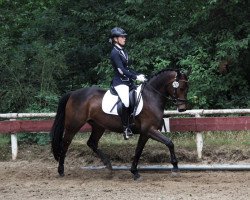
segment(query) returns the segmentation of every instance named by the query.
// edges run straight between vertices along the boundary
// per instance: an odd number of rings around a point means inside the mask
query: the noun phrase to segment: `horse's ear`
[[[177,76],[180,77],[182,73],[183,72],[179,69],[174,70],[177,72]]]
[[[182,71],[182,73],[183,73],[187,76],[189,76],[191,74],[192,70],[193,69],[189,68]]]

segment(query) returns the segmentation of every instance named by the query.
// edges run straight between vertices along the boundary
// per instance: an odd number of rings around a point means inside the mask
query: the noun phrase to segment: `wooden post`
[[[170,132],[170,123],[169,118],[163,118],[163,122],[164,122],[163,126],[161,130],[161,132]]]
[[[201,132],[197,132],[196,135],[196,140],[197,150],[198,158],[201,159],[202,157],[203,142],[203,133]],[[195,117],[197,118],[201,117],[200,114],[196,114]]]
[[[17,134],[13,133],[11,135],[11,142],[12,156],[12,160],[16,160],[18,151],[17,136]],[[10,119],[10,121],[14,121],[17,119]]]

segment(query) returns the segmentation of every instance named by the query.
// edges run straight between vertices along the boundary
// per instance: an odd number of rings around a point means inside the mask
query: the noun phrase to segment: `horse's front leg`
[[[143,149],[145,145],[148,140],[148,136],[147,136],[143,134],[142,133],[139,137],[139,138],[135,152],[135,154],[134,159],[132,163],[131,170],[130,170],[134,177],[134,180],[136,180],[140,178],[140,173],[139,175],[137,167],[138,165],[139,159],[142,153]]]
[[[150,138],[151,138],[164,144],[169,148],[170,154],[170,161],[173,166],[172,172],[177,172],[179,171],[178,166],[178,161],[175,154],[174,145],[172,141],[161,133],[161,132],[157,130],[152,128],[151,130],[150,128],[149,134]]]

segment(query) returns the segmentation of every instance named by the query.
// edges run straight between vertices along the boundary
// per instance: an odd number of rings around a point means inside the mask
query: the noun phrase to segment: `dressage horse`
[[[123,127],[119,116],[111,115],[104,113],[101,106],[103,97],[106,91],[96,86],[92,86],[67,93],[60,99],[54,123],[51,130],[52,150],[54,157],[59,163],[58,172],[60,176],[64,176],[64,163],[67,150],[75,135],[85,123],[89,123],[92,127],[92,131],[87,143],[87,144],[99,157],[108,169],[112,170],[112,166],[108,156],[103,153],[98,147],[98,143],[106,129],[115,132],[122,133]],[[131,168],[131,172],[135,180],[140,177],[137,167],[139,159],[142,153],[144,147],[149,138],[160,142],[164,144],[169,148],[170,154],[170,161],[173,166],[172,171],[178,171],[178,162],[175,153],[173,142],[159,131],[162,127],[164,110],[166,104],[169,99],[176,105],[179,112],[185,111],[187,106],[187,102],[188,80],[186,75],[178,70],[172,69],[165,69],[150,77],[148,81],[144,83],[143,88],[141,92],[141,96],[143,100],[143,107],[140,113],[135,118],[133,132],[136,134],[140,134]]]

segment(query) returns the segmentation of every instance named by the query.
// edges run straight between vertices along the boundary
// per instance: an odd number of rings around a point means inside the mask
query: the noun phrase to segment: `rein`
[[[150,86],[151,89],[161,96],[168,100],[172,100],[175,105],[180,105],[185,103],[189,100],[183,99],[181,99],[177,98],[177,89],[179,86],[179,82],[188,82],[185,80],[178,80],[176,77],[175,80],[171,81],[165,85],[167,85],[167,86],[171,84],[174,90],[174,94],[172,97],[172,94],[170,99],[170,97],[163,94],[156,89],[151,85],[149,83],[146,85]]]
[[[136,100],[135,107],[133,112],[133,116],[135,119],[135,113],[137,109],[137,107],[141,99],[143,90],[144,90],[145,86],[148,86],[154,91],[161,96],[168,100],[172,100],[175,105],[180,105],[184,104],[189,100],[177,98],[177,90],[179,86],[179,82],[189,82],[185,80],[179,80],[179,79],[181,75],[180,71],[176,71],[176,76],[173,80],[166,84],[167,88],[171,84],[174,90],[173,95],[169,95],[172,97],[167,96],[164,94],[163,94],[156,89],[147,81],[142,84],[142,87],[137,99]]]

